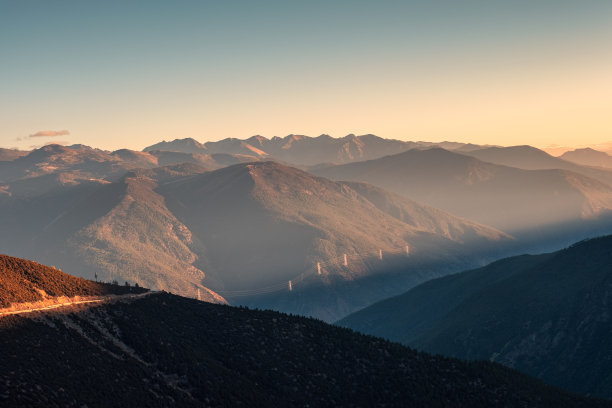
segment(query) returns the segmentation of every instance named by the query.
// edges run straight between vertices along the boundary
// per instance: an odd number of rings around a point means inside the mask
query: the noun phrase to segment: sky
[[[48,143],[79,143],[110,150],[125,148],[139,150],[158,141],[192,137],[202,142],[232,137],[245,138],[258,134],[268,137],[295,134],[339,136],[370,133],[400,140],[453,141],[503,145],[566,146],[597,145],[612,140],[612,0],[558,0],[296,1],[186,1],[0,0],[0,147],[28,149]]]

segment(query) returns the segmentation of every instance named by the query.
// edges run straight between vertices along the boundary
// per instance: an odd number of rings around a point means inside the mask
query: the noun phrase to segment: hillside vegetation
[[[520,370],[567,389],[582,393],[612,398],[612,334],[611,330],[612,284],[612,235],[581,242],[561,251],[549,254],[508,258],[478,269],[434,280],[421,285],[400,296],[375,304],[340,321],[340,325],[383,337],[432,352],[469,359],[489,359]]]
[[[604,407],[612,404],[574,396],[496,364],[481,362],[468,363],[418,352],[384,340],[361,335],[306,318],[205,303],[168,294],[159,294],[129,303],[115,303],[75,313],[54,313],[35,319],[8,317],[0,318],[0,345],[3,351],[0,357],[0,396],[4,404],[15,406],[162,406],[187,406],[312,407],[335,406],[458,407]]]
[[[0,254],[0,308],[8,307],[15,303],[42,301],[50,297],[71,296],[90,296],[110,294],[139,293],[146,290],[145,289],[94,282],[66,274],[54,268],[30,261]]]
[[[148,287],[212,301],[240,303],[314,316],[332,321],[374,302],[399,293],[427,279],[483,263],[505,253],[506,245],[514,242],[512,238],[500,231],[419,203],[372,186],[331,181],[276,162],[254,162],[235,165],[212,171],[193,163],[132,170],[115,180],[102,183],[93,181],[44,192],[34,197],[5,197],[0,203],[0,247],[4,251],[59,266],[65,271],[90,279],[126,281]],[[111,156],[126,160],[146,154],[119,150]],[[300,296],[287,296],[289,280],[295,293],[300,292]],[[274,293],[261,297],[261,288],[271,287]],[[22,181],[58,176],[54,173]],[[350,259],[346,266],[341,262],[344,254]],[[79,157],[71,152],[65,162]],[[321,263],[321,274],[317,274],[317,263]]]

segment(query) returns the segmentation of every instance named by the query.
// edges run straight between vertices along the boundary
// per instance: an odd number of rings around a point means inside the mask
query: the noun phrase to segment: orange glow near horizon
[[[603,3],[547,5],[524,1],[494,4],[447,2],[453,13],[438,5],[345,3],[288,5],[280,3],[270,9],[247,6],[241,9],[199,4],[184,9],[154,1],[141,21],[141,9],[112,1],[105,7],[96,7],[100,17],[81,25],[77,8],[60,10],[43,3],[39,9],[10,6],[0,39],[6,73],[0,79],[0,109],[4,117],[0,124],[0,147],[32,148],[54,140],[52,131],[64,130],[63,140],[111,150],[122,148],[138,150],[159,141],[190,137],[203,142],[231,137],[243,139],[258,134],[268,137],[292,134],[344,136],[370,133],[399,140],[450,141],[500,145],[567,146],[594,146],[612,141],[612,54],[609,47],[612,36],[612,5]],[[49,24],[50,16],[70,24]],[[27,33],[20,22],[31,22]],[[31,138],[36,132],[50,137]]]

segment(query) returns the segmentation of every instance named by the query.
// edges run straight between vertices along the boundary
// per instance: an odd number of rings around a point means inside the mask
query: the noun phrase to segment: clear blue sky
[[[534,145],[599,143],[612,140],[612,1],[517,0],[379,1],[60,1],[0,0],[0,146],[27,148],[53,141],[85,144],[108,149],[124,147],[139,149],[158,141],[191,136],[201,141],[254,135],[319,134],[375,133],[381,136],[409,140],[451,140],[510,145],[529,143]]]

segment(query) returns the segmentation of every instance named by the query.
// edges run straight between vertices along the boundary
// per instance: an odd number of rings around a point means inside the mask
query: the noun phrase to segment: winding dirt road
[[[126,300],[133,300],[159,292],[151,291],[137,294],[115,295],[108,295],[93,299],[79,300],[42,306],[38,308],[27,308],[19,310],[4,310],[0,309],[0,316],[30,313],[40,311],[45,311],[65,307],[82,304],[112,302]],[[12,307],[19,307],[19,304],[16,304]]]

